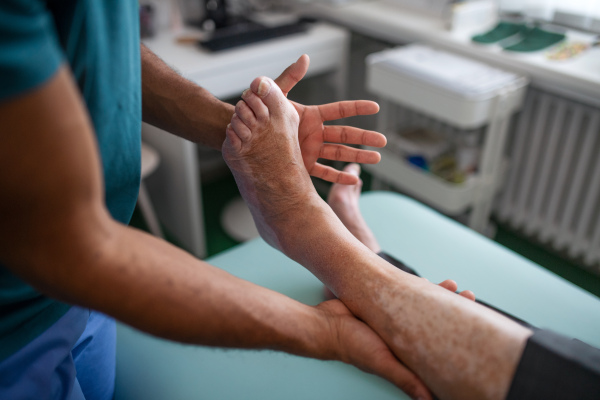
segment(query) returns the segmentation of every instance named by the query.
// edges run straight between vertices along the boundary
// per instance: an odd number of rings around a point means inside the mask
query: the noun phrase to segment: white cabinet
[[[367,89],[380,97],[381,110],[378,116],[378,130],[391,137],[403,122],[402,115],[398,115],[395,104],[416,111],[445,125],[464,130],[484,130],[477,171],[461,183],[452,183],[406,161],[403,157],[386,148],[381,151],[382,161],[376,165],[365,165],[365,169],[371,173],[376,180],[381,180],[410,194],[449,215],[458,215],[470,209],[468,225],[481,233],[486,228],[494,195],[501,185],[504,161],[503,157],[510,116],[520,108],[527,83],[526,78],[453,54],[416,44],[383,51],[367,57]]]

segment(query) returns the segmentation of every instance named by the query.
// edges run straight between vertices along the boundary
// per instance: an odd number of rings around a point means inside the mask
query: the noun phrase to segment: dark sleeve
[[[407,266],[407,265],[393,257],[382,251],[376,254],[394,266],[403,271],[416,276],[420,276],[415,270]]]
[[[562,399],[595,400],[600,399],[600,350],[576,339],[572,339],[547,330],[538,330],[529,338],[518,366],[506,400],[549,399],[564,400]]]
[[[35,88],[48,80],[58,69],[63,59],[63,53],[59,44],[52,15],[46,7],[46,2],[41,0],[1,0],[0,5],[0,101],[10,98]]]

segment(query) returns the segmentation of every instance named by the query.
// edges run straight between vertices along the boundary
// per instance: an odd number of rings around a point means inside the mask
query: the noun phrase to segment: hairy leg
[[[224,156],[263,236],[267,241],[309,269],[333,291],[355,315],[370,325],[402,361],[418,374],[439,397],[446,399],[501,399],[505,397],[530,331],[492,311],[430,283],[402,272],[385,262],[352,235],[316,193],[303,166],[295,133],[298,119],[275,84],[266,78],[257,78],[236,107],[236,114],[227,130],[227,138],[223,147]]]
[[[379,253],[381,249],[373,233],[365,221],[360,211],[358,202],[362,187],[362,180],[355,185],[349,185],[333,184],[328,195],[327,202],[338,217],[350,232],[359,240],[375,253]],[[360,165],[353,163],[347,165],[343,170],[359,177],[360,171]]]
[[[374,234],[364,219],[360,210],[359,203],[362,186],[362,181],[359,177],[358,183],[354,185],[345,185],[337,183],[333,184],[328,195],[327,202],[343,224],[354,236],[371,250],[376,253],[380,253],[382,250]],[[360,175],[360,165],[355,163],[350,163],[344,168],[344,172],[358,176]],[[438,285],[453,292],[459,288],[455,281],[448,279]],[[475,300],[475,296],[473,292],[469,290],[460,292],[461,296],[471,300]],[[324,293],[326,299],[336,298],[332,292],[325,286]]]

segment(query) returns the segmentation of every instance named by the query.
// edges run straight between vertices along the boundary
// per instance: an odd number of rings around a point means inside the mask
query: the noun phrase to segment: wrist
[[[227,126],[230,122],[232,117],[235,112],[235,106],[226,102],[222,101],[215,97],[203,87],[195,86],[195,95],[184,104],[185,110],[182,114],[188,116],[191,121],[190,125],[194,131],[190,138],[193,142],[213,148],[220,151],[225,138],[225,133]]]
[[[310,306],[303,304],[298,304],[298,308],[293,310],[287,309],[286,315],[292,319],[287,323],[281,323],[285,320],[278,320],[278,332],[279,340],[270,339],[264,342],[261,347],[268,348],[272,350],[285,352],[290,354],[323,360],[339,360],[338,353],[335,345],[333,324],[330,313],[317,306]]]
[[[313,319],[310,330],[307,333],[306,352],[308,357],[324,360],[329,360],[344,361],[341,356],[341,352],[339,348],[339,341],[336,339],[338,330],[336,319],[336,315],[329,310],[321,305],[312,307]]]

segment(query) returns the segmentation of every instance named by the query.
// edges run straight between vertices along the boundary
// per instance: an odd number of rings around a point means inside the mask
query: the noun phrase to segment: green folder
[[[487,32],[473,36],[472,39],[475,42],[483,44],[489,44],[496,43],[503,40],[513,36],[526,33],[529,29],[525,24],[521,23],[516,23],[506,22],[500,21],[494,28]]]
[[[562,41],[566,37],[564,34],[547,31],[537,27],[535,27],[526,34],[521,41],[504,48],[505,51],[522,52],[532,52],[542,50]]]

